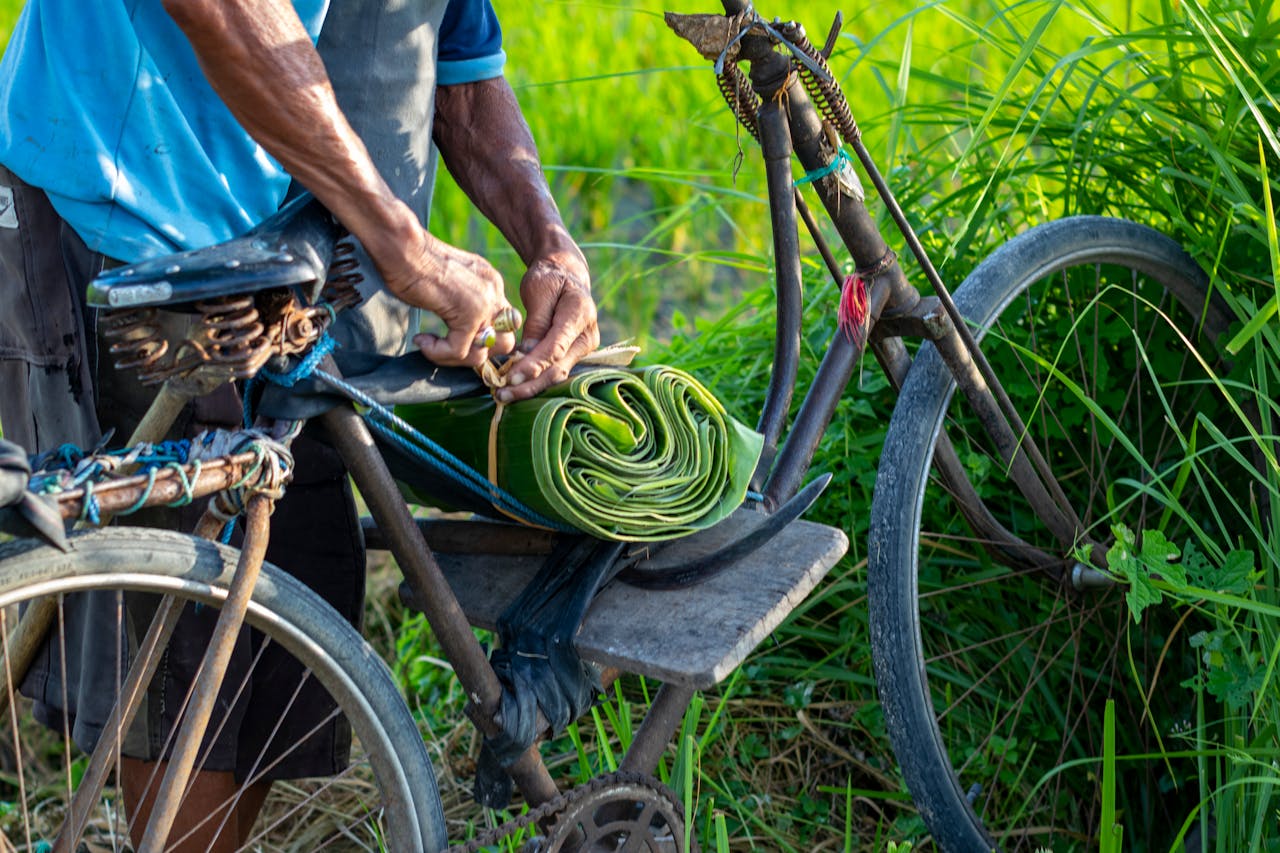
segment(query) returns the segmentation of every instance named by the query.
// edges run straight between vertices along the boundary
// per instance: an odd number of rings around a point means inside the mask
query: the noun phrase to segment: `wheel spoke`
[[[44,839],[56,839],[60,849],[132,850],[130,821],[144,822],[147,799],[162,785],[164,762],[127,756],[163,756],[173,728],[164,721],[182,715],[192,671],[203,650],[189,629],[217,618],[235,565],[235,551],[174,533],[113,528],[73,534],[71,558],[51,547],[24,539],[0,544],[0,653],[4,654],[8,701],[15,709],[9,727],[18,770],[2,796],[16,804],[3,829],[12,848],[37,849]],[[386,668],[379,666],[352,626],[295,579],[264,565],[269,581],[260,585],[247,605],[246,620],[254,629],[243,633],[194,763],[203,773],[198,801],[187,799],[163,849],[204,850],[224,830],[254,836],[238,841],[254,849],[317,849],[381,843],[394,850],[434,850],[445,843],[431,765],[413,720]],[[15,672],[10,612],[34,596],[58,602],[48,643],[40,648],[32,678],[25,685]],[[270,779],[323,775],[323,784],[275,782],[267,800],[267,814],[251,829],[228,818],[266,791]],[[244,728],[244,709],[268,700],[273,714],[251,731]],[[73,750],[81,737],[95,737],[94,754],[82,759]],[[256,748],[236,754],[214,744],[233,740]],[[48,733],[27,717],[29,707],[49,723]],[[341,760],[350,741],[353,760],[332,768],[328,762]],[[43,744],[58,737],[65,741],[52,750]],[[277,689],[259,695],[266,678]],[[164,641],[168,632],[188,645]],[[74,719],[61,708],[78,709]]]
[[[1228,327],[1231,314],[1219,301],[1206,304],[1206,277],[1177,246],[1146,228],[1117,220],[1083,217],[1043,226],[1009,243],[956,290],[955,301],[983,341],[984,352],[1084,527],[1077,541],[1059,541],[1018,490],[938,355],[929,345],[922,347],[906,380],[886,440],[873,508],[868,568],[874,658],[885,714],[906,781],[942,849],[1059,847],[1088,843],[1097,828],[1096,758],[1101,754],[1103,708],[1109,699],[1133,721],[1121,731],[1121,754],[1145,754],[1145,738],[1169,725],[1170,702],[1143,682],[1156,677],[1179,679],[1182,660],[1168,646],[1170,614],[1153,607],[1134,627],[1121,588],[1075,590],[1071,586],[1073,564],[1104,560],[1118,524],[1140,537],[1153,526],[1180,547],[1202,520],[1223,528],[1222,506],[1232,506],[1235,458],[1199,439],[1194,460],[1185,451],[1195,418],[1204,416],[1229,433],[1237,418],[1214,419],[1222,363],[1188,350],[1188,339],[1203,348]],[[926,467],[935,437],[944,434],[994,522],[975,535],[949,501],[946,485]],[[1133,759],[1121,762],[1122,789],[1136,797],[1155,790],[1165,765]],[[1126,832],[1155,839],[1181,820],[1125,808]],[[993,539],[1002,527],[1030,547],[1013,551]],[[965,797],[975,784],[983,791],[977,813]]]

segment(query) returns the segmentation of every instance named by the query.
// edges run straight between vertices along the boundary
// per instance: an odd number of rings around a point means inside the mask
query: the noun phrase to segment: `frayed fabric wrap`
[[[502,405],[487,396],[396,406],[395,413],[509,494],[546,517],[598,538],[626,541],[658,541],[686,535],[721,521],[742,502],[762,448],[762,436],[728,416],[720,402],[686,372],[667,365],[631,369],[604,367],[587,370],[529,400]],[[410,496],[426,505],[435,503],[422,477],[406,483],[401,480]]]

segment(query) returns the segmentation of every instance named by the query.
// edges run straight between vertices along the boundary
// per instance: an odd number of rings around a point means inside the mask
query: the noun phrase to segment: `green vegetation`
[[[1188,577],[1135,558],[1112,564],[1164,598],[1114,632],[1088,625],[1081,647],[1117,648],[1120,678],[1097,703],[1099,741],[1076,744],[1061,772],[1090,788],[1048,803],[1058,821],[1080,797],[1103,797],[1102,807],[1076,835],[1042,840],[1056,851],[1084,849],[1104,838],[1111,849],[1172,850],[1191,837],[1213,850],[1272,849],[1280,833],[1274,796],[1277,716],[1274,506],[1276,475],[1270,426],[1277,347],[1273,318],[1275,231],[1265,176],[1277,175],[1277,14],[1270,3],[969,3],[854,9],[832,61],[882,169],[951,285],[1009,237],[1040,221],[1075,213],[1119,214],[1157,227],[1186,246],[1238,312],[1242,344],[1231,374],[1210,372],[1237,403],[1261,412],[1246,443],[1264,448],[1260,473],[1191,540],[1170,543]],[[758,411],[768,375],[772,324],[766,209],[754,142],[736,131],[706,66],[664,29],[650,9],[562,5],[505,9],[513,79],[532,119],[559,198],[589,251],[601,300],[616,332],[650,339],[650,357],[693,371],[747,421]],[[738,673],[691,711],[698,831],[704,845],[737,849],[883,849],[894,843],[933,848],[898,779],[875,697],[867,641],[863,543],[881,438],[894,400],[870,362],[843,400],[814,465],[837,476],[812,517],[851,532],[851,553],[793,618]],[[834,327],[835,289],[812,256],[808,261],[806,353],[816,359]],[[1196,483],[1224,486],[1206,460],[1244,421],[1198,424],[1199,462],[1163,505],[1196,507]],[[982,621],[994,607],[1009,624],[1028,624],[1042,614],[1009,610],[1015,593],[988,601],[975,594],[949,617]],[[435,225],[496,252],[493,235],[473,223],[462,232],[447,189]],[[762,13],[801,15],[813,36],[826,30],[831,7],[762,9]],[[587,15],[598,27],[575,26],[559,41],[549,30],[557,18]],[[1029,811],[1056,777],[1023,780]],[[1151,554],[1161,548],[1157,520],[1133,534]],[[1030,722],[1023,742],[1004,749],[1029,751],[1038,737]],[[522,62],[522,44],[534,33],[534,61]]]
[[[1280,850],[1278,632],[1280,472],[1274,447],[1280,338],[1275,319],[1280,250],[1273,213],[1280,163],[1280,13],[1270,0],[1088,2],[956,0],[926,4],[886,3],[851,7],[831,64],[851,100],[869,146],[948,282],[956,285],[985,255],[1028,226],[1070,213],[1108,213],[1150,224],[1184,244],[1237,312],[1231,371],[1209,370],[1217,394],[1241,407],[1225,422],[1196,421],[1195,443],[1259,462],[1235,501],[1199,507],[1194,496],[1201,484],[1223,485],[1212,465],[1190,464],[1143,530],[1116,530],[1112,568],[1132,581],[1131,615],[1113,635],[1100,626],[1086,638],[1112,644],[1126,677],[1111,696],[1095,696],[1103,738],[1076,748],[1062,766],[1087,787],[1056,802],[1101,796],[1101,810],[1051,848],[1172,851],[1194,837],[1200,850]],[[529,115],[558,199],[592,264],[609,340],[632,335],[647,343],[648,357],[693,371],[740,419],[753,422],[767,382],[771,349],[770,247],[761,172],[750,136],[736,131],[707,65],[664,27],[658,3],[497,2],[506,30],[510,76]],[[660,772],[688,803],[704,850],[930,850],[934,847],[897,774],[871,676],[865,593],[865,537],[880,445],[894,400],[869,358],[842,402],[813,467],[837,475],[812,518],[847,530],[851,552],[777,634],[716,690],[697,697]],[[464,795],[474,735],[458,724],[463,700],[422,623],[375,590],[370,630],[387,649],[440,760],[449,818],[457,835],[500,817],[481,813]],[[604,706],[547,749],[557,773],[576,781],[613,766],[654,686],[626,678]],[[432,224],[437,234],[494,258],[515,290],[520,264],[443,177]],[[834,329],[836,289],[809,257],[804,382]],[[761,6],[764,15],[799,16],[818,42],[840,4],[824,1]],[[975,624],[993,615],[1027,625],[1042,614],[974,595],[965,603]],[[1167,543],[1157,536],[1168,517],[1186,515],[1194,533]],[[1158,808],[1169,819],[1158,834],[1137,829]],[[1026,803],[1052,779],[1025,779]],[[714,11],[716,4],[668,5],[682,12]],[[16,3],[0,4],[0,22],[11,20]],[[1141,784],[1125,786],[1139,763]]]

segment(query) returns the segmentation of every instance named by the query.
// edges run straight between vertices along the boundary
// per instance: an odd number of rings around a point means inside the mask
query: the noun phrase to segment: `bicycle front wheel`
[[[13,850],[126,850],[142,836],[132,805],[154,795],[164,774],[134,773],[132,784],[145,793],[126,799],[117,783],[130,784],[129,757],[164,758],[172,737],[154,722],[181,716],[191,691],[159,683],[175,677],[171,649],[145,655],[147,626],[169,596],[188,618],[212,618],[223,600],[238,557],[235,550],[177,533],[131,528],[113,528],[72,536],[68,553],[25,539],[0,545],[0,627],[4,635],[4,707],[12,708],[0,738],[0,797],[9,805],[0,817],[0,829]],[[433,773],[422,739],[385,666],[351,625],[298,580],[265,563],[252,597],[234,671],[229,670],[204,737],[195,769],[220,773],[221,782],[195,796],[189,786],[179,806],[179,820],[162,849],[197,850],[215,835],[233,839],[237,850],[436,850],[445,847],[444,822]],[[53,615],[48,638],[25,677],[16,671],[19,611],[28,613],[43,601]],[[131,726],[117,726],[119,739],[93,731],[121,694],[138,697],[117,704],[135,709]],[[277,777],[255,824],[236,825],[230,815]],[[272,711],[266,720],[250,684],[272,683]],[[120,689],[151,660],[155,672],[135,694]],[[220,745],[234,729],[239,750],[252,743],[260,751],[228,757]],[[107,772],[94,783],[91,762],[76,745],[101,753]],[[296,778],[330,757],[334,768],[324,778]]]
[[[1096,849],[1105,702],[1117,701],[1118,811],[1128,823],[1123,837],[1152,843],[1171,838],[1197,799],[1183,767],[1157,757],[1172,725],[1193,716],[1191,693],[1176,687],[1195,667],[1186,638],[1193,630],[1153,608],[1133,623],[1122,586],[1088,567],[1077,546],[1089,540],[1101,556],[1126,530],[1140,541],[1157,530],[1180,548],[1231,542],[1233,511],[1248,506],[1248,449],[1230,450],[1220,435],[1245,433],[1241,416],[1227,404],[1226,367],[1213,348],[1231,318],[1220,300],[1208,299],[1206,276],[1180,247],[1153,230],[1122,220],[1080,216],[1040,226],[1009,242],[978,267],[957,290],[954,298],[1082,525],[1081,541],[1064,544],[1051,535],[1018,490],[933,345],[922,345],[894,411],[879,469],[870,528],[868,579],[873,656],[886,722],[908,788],[938,847],[951,851]],[[932,460],[939,444],[950,446],[975,503],[989,511],[986,524],[970,524]]]

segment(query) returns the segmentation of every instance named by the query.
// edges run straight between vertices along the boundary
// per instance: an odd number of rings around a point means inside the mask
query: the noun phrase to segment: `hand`
[[[520,350],[526,354],[514,366],[509,376],[510,384],[499,391],[499,399],[506,402],[532,397],[550,386],[567,378],[572,367],[600,344],[596,307],[590,291],[590,279],[586,261],[575,245],[570,249],[547,254],[531,263],[521,281],[521,297],[527,313]]]
[[[505,296],[502,277],[485,259],[445,243],[424,232],[424,246],[397,272],[383,273],[388,289],[407,303],[430,310],[443,320],[449,330],[444,338],[430,333],[414,336],[414,342],[428,359],[436,364],[478,367],[492,354],[504,355],[514,350],[515,338],[512,332],[498,333],[492,348],[476,345],[480,330],[490,326],[497,315],[510,305]]]

